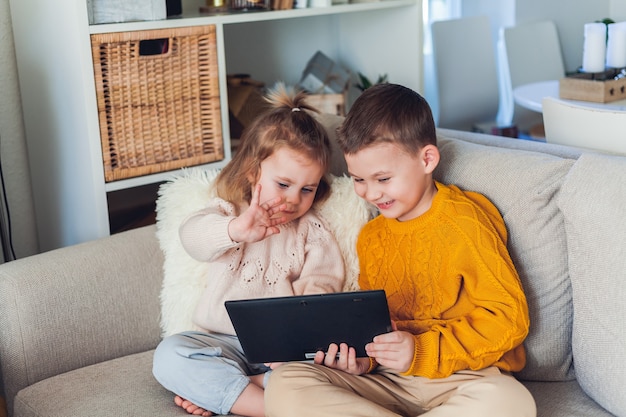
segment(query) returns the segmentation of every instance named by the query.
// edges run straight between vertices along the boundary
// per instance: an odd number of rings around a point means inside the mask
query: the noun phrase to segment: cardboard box
[[[293,8],[294,4],[293,0],[271,0],[271,9],[274,10],[289,10]]]
[[[229,108],[230,134],[232,138],[240,138],[243,131],[256,117],[268,108],[267,103],[264,99],[264,83],[254,80],[248,74],[236,74],[227,76],[227,89]]]
[[[341,94],[348,89],[348,84],[350,80],[350,73],[338,65],[332,60],[320,51],[317,51],[307,64],[300,80],[299,87],[313,94]]]
[[[306,103],[314,107],[322,113],[326,113],[341,116],[345,116],[346,92],[341,94],[310,94],[306,99]]]
[[[613,79],[618,74],[617,70],[609,70],[602,73],[582,73],[571,75],[560,80],[559,85],[559,94],[560,98],[567,99],[603,103],[626,99],[626,78]]]

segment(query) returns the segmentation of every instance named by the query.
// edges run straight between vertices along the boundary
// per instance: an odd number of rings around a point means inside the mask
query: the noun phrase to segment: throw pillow
[[[626,224],[624,220],[626,201],[626,163],[623,158],[596,154],[584,154],[574,165],[563,186],[558,203],[564,215],[570,274],[574,302],[573,345],[577,380],[585,392],[602,406],[615,415],[626,416],[626,397],[623,392],[626,385],[626,366],[622,360],[626,355],[626,327],[623,322],[626,315],[626,278]]]
[[[213,182],[218,170],[182,169],[181,174],[161,186],[157,202],[157,237],[164,255],[164,277],[160,296],[161,306],[161,327],[163,336],[194,329],[192,317],[195,306],[203,290],[208,269],[207,264],[196,261],[185,252],[179,240],[178,228],[185,217],[204,207],[209,199],[214,195]],[[332,177],[330,197],[317,206],[316,210],[327,223],[338,242],[345,262],[346,276],[345,291],[353,291],[358,289],[358,259],[356,253],[356,240],[361,227],[376,214],[375,208],[358,197],[353,190],[352,180],[348,176]]]

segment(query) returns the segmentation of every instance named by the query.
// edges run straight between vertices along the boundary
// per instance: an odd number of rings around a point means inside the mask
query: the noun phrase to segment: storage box
[[[292,0],[271,0],[271,9],[274,10],[289,10],[294,8],[294,1]]]
[[[560,80],[559,85],[559,98],[604,103],[624,99],[626,99],[626,78],[612,79],[618,74],[618,70],[609,70],[602,73],[582,73],[571,75]]]
[[[317,51],[307,64],[303,72],[299,85],[300,87],[309,92],[315,94],[327,93],[331,94],[342,93],[347,89],[350,78],[350,73],[338,65],[332,60],[320,51]]]
[[[216,161],[224,158],[215,31],[214,25],[192,27],[100,34],[91,36],[105,178],[107,182]]]
[[[166,19],[167,13],[166,0],[87,0],[88,15],[90,24],[110,23],[134,21]]]
[[[264,98],[264,83],[255,80],[246,74],[233,74],[227,76],[228,101],[229,105],[230,136],[232,143],[232,138],[241,138],[244,129],[248,126],[262,113],[269,108],[268,103]]]
[[[346,92],[341,94],[311,94],[306,97],[306,103],[314,107],[322,113],[334,114],[340,116],[345,116]]]

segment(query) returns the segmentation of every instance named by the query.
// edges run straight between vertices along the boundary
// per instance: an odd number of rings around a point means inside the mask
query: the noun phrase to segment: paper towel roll
[[[587,23],[584,27],[584,37],[583,60],[582,68],[583,72],[601,72],[605,70],[606,50],[606,25],[603,23]]]
[[[608,25],[608,40],[607,49],[606,66],[612,68],[622,68],[626,67],[626,21],[624,22],[613,23]]]

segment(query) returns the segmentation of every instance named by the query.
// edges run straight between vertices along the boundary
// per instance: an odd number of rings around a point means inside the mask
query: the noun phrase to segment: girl
[[[266,365],[247,362],[224,307],[225,300],[334,292],[341,291],[344,279],[344,268],[338,245],[325,224],[311,208],[314,203],[325,199],[331,190],[326,174],[330,159],[330,144],[324,128],[306,111],[316,111],[304,103],[305,94],[286,90],[282,85],[267,97],[271,108],[255,120],[243,134],[240,149],[218,176],[215,184],[218,197],[212,200],[209,206],[189,216],[179,229],[181,243],[191,257],[211,264],[206,288],[195,310],[193,321],[202,330],[185,332],[165,338],[158,346],[154,357],[153,374],[164,387],[176,394],[175,402],[192,415],[231,414],[248,416],[264,416],[264,385],[270,370]]]

